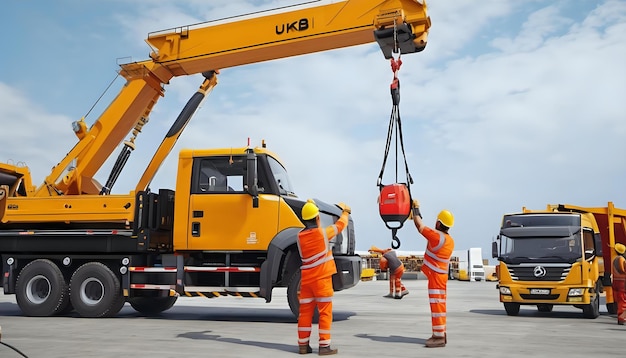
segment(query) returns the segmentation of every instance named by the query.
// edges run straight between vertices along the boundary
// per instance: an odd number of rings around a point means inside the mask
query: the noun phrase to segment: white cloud
[[[601,2],[587,13],[576,12],[568,2],[534,1],[432,1],[428,3],[433,25],[426,51],[402,57],[400,107],[409,167],[415,181],[411,192],[420,199],[425,220],[431,224],[440,208],[452,209],[457,221],[453,231],[459,249],[480,246],[488,254],[491,238],[496,234],[502,214],[526,207],[542,208],[549,203],[567,203],[584,206],[604,206],[608,200],[625,207],[623,184],[626,173],[619,156],[624,153],[626,72],[623,60],[626,56],[626,3],[620,1]],[[360,249],[389,246],[391,236],[378,215],[376,180],[381,168],[391,106],[389,86],[393,75],[388,64],[373,44],[221,70],[218,84],[181,137],[176,148],[245,146],[249,136],[255,145],[262,139],[284,159],[298,194],[352,205]],[[174,3],[149,1],[128,5],[121,14],[102,14],[118,24],[116,33],[101,33],[100,45],[109,43],[111,47],[83,49],[82,68],[77,68],[55,88],[56,108],[38,98],[48,95],[39,91],[37,79],[8,80],[6,75],[0,85],[0,118],[10,118],[12,131],[0,130],[0,160],[25,160],[40,181],[76,141],[69,126],[77,110],[84,111],[91,105],[82,101],[84,92],[98,93],[110,80],[110,73],[90,65],[92,58],[115,57],[123,44],[131,55],[147,57],[147,47],[142,41],[148,32],[255,10],[253,3],[213,2]],[[140,137],[131,161],[116,188],[121,191],[131,189],[152,151],[202,80],[201,75],[173,79]],[[173,188],[177,156],[174,151],[154,181],[153,186]],[[411,225],[400,232],[403,250],[423,250],[424,243]],[[52,69],[63,66],[56,56],[49,56],[45,66]],[[385,182],[393,181],[393,161],[385,170]],[[103,82],[83,81],[82,74],[99,75]],[[405,177],[400,163],[400,182]],[[56,85],[55,77],[46,79]]]

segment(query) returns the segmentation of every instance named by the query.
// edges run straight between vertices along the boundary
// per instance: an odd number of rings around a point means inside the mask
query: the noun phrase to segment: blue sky
[[[400,109],[409,168],[415,181],[410,190],[420,201],[425,222],[433,225],[437,212],[445,207],[453,212],[457,220],[452,232],[458,250],[481,246],[487,258],[502,215],[525,207],[540,209],[549,204],[565,203],[583,206],[604,206],[609,201],[626,208],[626,169],[622,155],[626,152],[626,1],[430,0],[428,4],[432,24],[426,49],[421,53],[402,56]],[[375,43],[221,70],[218,85],[197,113],[175,148],[244,147],[249,137],[255,145],[263,139],[284,160],[298,195],[349,204],[353,208],[359,251],[371,246],[390,247],[391,235],[378,214],[376,179],[381,168],[391,107],[389,88],[393,73]],[[112,0],[93,2],[63,0],[57,1],[11,1],[3,5],[0,21],[5,36],[0,69],[0,144],[0,162],[26,162],[38,184],[76,142],[70,123],[87,114],[115,76],[118,62],[147,60],[149,49],[144,40],[149,32],[294,4],[288,1],[130,1]],[[138,147],[113,191],[124,193],[133,188],[153,150],[202,79],[199,75],[175,78],[155,108],[149,122],[137,141]],[[152,184],[152,189],[174,188],[176,153],[172,154]],[[409,222],[399,233],[403,251],[423,251],[424,241]],[[119,79],[86,118],[91,124],[121,87]],[[394,182],[394,167],[387,165],[384,183]],[[108,174],[105,170],[97,178],[104,183]]]

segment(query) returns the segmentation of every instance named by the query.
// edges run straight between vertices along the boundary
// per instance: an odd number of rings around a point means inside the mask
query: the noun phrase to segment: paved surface
[[[355,288],[336,293],[334,303],[333,345],[339,348],[339,357],[426,357],[434,355],[441,357],[605,357],[622,354],[626,326],[617,326],[615,317],[608,315],[603,301],[601,316],[597,319],[584,319],[580,310],[568,306],[556,307],[552,313],[539,313],[534,306],[522,307],[519,317],[508,317],[499,301],[494,282],[468,282],[450,281],[448,291],[448,345],[443,348],[425,348],[423,344],[431,334],[425,280],[405,280],[410,294],[401,300],[382,298],[388,287],[388,281],[361,282]],[[142,317],[127,304],[117,317],[106,319],[89,319],[70,316],[44,318],[22,317],[13,295],[0,297],[0,323],[3,342],[16,348],[29,358],[114,357],[179,357],[183,356],[222,357],[296,357],[296,322],[288,308],[284,290],[276,289],[271,304],[259,299],[224,297],[212,299],[182,297],[172,309],[155,318]],[[0,344],[0,358],[22,357],[8,347]],[[311,342],[315,353],[309,357],[318,355],[316,338]]]

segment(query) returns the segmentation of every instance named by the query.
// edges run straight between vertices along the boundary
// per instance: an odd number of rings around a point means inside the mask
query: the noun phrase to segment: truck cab
[[[539,311],[550,312],[554,305],[572,305],[582,309],[585,318],[595,318],[599,317],[599,304],[604,271],[599,230],[593,215],[589,213],[550,211],[532,211],[524,209],[522,213],[504,215],[497,241],[493,243],[492,257],[499,259],[499,288],[500,298],[508,315],[516,316],[519,312],[520,305],[536,305]]]
[[[158,224],[137,228],[139,237],[155,249],[166,248],[166,252],[160,256],[160,265],[178,270],[162,270],[160,293],[154,291],[154,270],[145,270],[146,256],[138,256],[129,263],[133,278],[128,287],[131,296],[164,296],[169,289],[187,296],[201,296],[240,295],[265,298],[269,303],[273,287],[288,287],[288,301],[295,315],[298,310],[297,295],[301,262],[297,247],[297,235],[302,228],[301,209],[306,201],[296,195],[284,165],[276,154],[268,150],[264,144],[259,147],[252,147],[195,150],[188,149],[180,151],[175,201],[172,191],[161,190],[158,194],[140,193],[138,202],[157,203],[144,206],[136,216],[147,218],[141,222]],[[352,287],[358,283],[361,273],[360,257],[356,253],[354,222],[350,219],[347,228],[330,241],[338,272],[333,278],[334,291],[338,291]],[[342,213],[340,207],[315,199],[320,211],[321,225],[332,225]]]

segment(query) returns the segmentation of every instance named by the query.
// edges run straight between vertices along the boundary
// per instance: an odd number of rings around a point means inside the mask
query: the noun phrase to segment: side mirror
[[[251,148],[248,148],[246,158],[246,190],[248,194],[252,196],[253,208],[258,208],[259,204],[258,195],[258,184],[257,186],[258,179],[257,162],[257,158],[254,152]]]
[[[498,253],[498,243],[495,241],[493,241],[492,244],[492,258],[497,258],[499,256]]]

